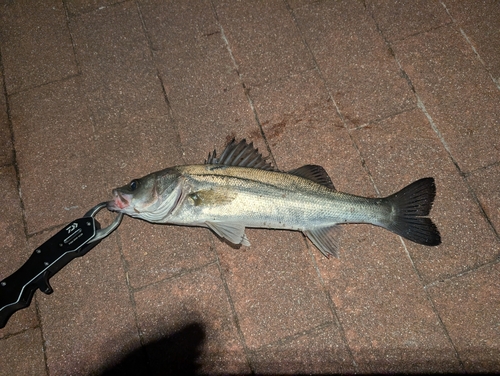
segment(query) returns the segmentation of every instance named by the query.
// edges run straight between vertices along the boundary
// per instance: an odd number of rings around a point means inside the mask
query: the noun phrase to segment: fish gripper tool
[[[25,263],[11,275],[0,281],[0,328],[4,328],[13,313],[30,305],[33,296],[38,288],[45,294],[51,294],[53,290],[49,283],[49,279],[57,273],[73,259],[84,255],[97,245],[120,225],[123,215],[119,214],[108,227],[102,228],[100,224],[95,218],[96,214],[102,209],[106,207],[107,203],[103,202],[90,209],[84,216],[71,222],[36,249]]]

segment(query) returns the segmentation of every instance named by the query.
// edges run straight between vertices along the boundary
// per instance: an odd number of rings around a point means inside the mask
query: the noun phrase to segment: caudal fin
[[[386,198],[385,199],[392,209],[391,220],[384,227],[393,232],[407,239],[417,243],[429,246],[435,246],[441,244],[441,239],[439,231],[431,219],[426,217],[430,212],[436,192],[435,182],[433,178],[423,178],[409,185],[398,192]]]

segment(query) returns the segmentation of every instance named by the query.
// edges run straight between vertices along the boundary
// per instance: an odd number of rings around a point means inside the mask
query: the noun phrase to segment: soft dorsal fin
[[[329,176],[322,166],[316,165],[305,165],[298,168],[287,172],[288,173],[308,179],[334,190],[335,190],[334,186]]]
[[[247,167],[256,168],[266,170],[276,170],[258,151],[258,149],[254,148],[253,143],[248,144],[245,139],[242,140],[238,143],[233,139],[226,147],[219,158],[216,157],[216,152],[214,149],[213,153],[209,153],[207,160],[205,160],[205,164],[213,164],[230,166]]]

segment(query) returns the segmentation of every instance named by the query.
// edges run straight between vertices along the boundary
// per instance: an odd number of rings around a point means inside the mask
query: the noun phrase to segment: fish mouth
[[[107,205],[108,210],[114,211],[118,211],[118,212],[126,210],[129,206],[132,195],[124,194],[121,193],[117,190],[115,189],[112,191],[114,198],[113,200],[108,202]]]

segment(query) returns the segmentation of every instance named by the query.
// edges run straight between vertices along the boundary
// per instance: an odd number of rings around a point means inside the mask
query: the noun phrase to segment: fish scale
[[[241,221],[246,221],[246,227],[261,227],[260,218],[264,218],[270,224],[279,225],[279,222],[287,222],[290,229],[299,230],[307,229],[313,223],[315,227],[329,222],[333,224],[350,222],[365,223],[371,223],[377,221],[387,209],[378,205],[379,199],[370,199],[346,194],[332,190],[307,179],[286,173],[274,171],[256,171],[252,169],[241,167],[226,167],[222,169],[212,170],[210,165],[193,165],[178,167],[180,175],[189,176],[189,184],[199,190],[209,189],[214,190],[223,189],[238,193],[234,200],[220,205],[202,205],[203,214],[214,216],[221,218],[225,217]],[[178,224],[188,224],[192,219],[192,206],[187,200],[186,204],[173,213]],[[281,221],[273,216],[280,215]],[[239,213],[236,217],[233,212]]]
[[[108,209],[120,212],[155,223],[167,223],[180,225],[208,227],[221,237],[235,244],[250,245],[245,233],[245,228],[285,229],[302,231],[325,256],[338,255],[337,230],[339,224],[362,223],[380,226],[419,244],[433,246],[441,243],[440,234],[433,222],[427,217],[431,209],[436,190],[433,178],[423,178],[409,185],[393,195],[383,198],[368,198],[337,191],[325,170],[320,166],[308,165],[286,172],[277,170],[262,157],[258,150],[244,140],[238,143],[233,140],[217,159],[215,150],[202,165],[188,165],[172,167],[147,175],[113,191],[114,199],[108,203]]]

